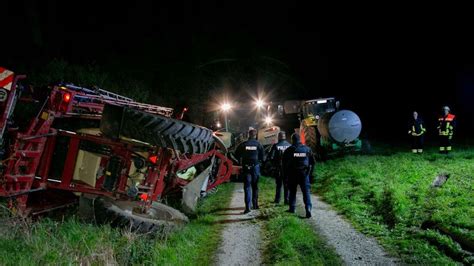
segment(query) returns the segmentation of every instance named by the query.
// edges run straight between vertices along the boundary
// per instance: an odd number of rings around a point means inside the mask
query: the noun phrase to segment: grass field
[[[349,156],[317,164],[315,191],[342,213],[362,232],[376,237],[387,250],[407,263],[414,264],[445,265],[461,263],[472,264],[472,250],[474,239],[474,149],[457,150],[448,156],[437,154],[433,149],[420,156],[394,149],[374,147],[376,154]],[[72,215],[62,220],[43,219],[33,223],[0,215],[0,265],[72,264],[145,264],[172,265],[207,265],[212,262],[214,253],[218,246],[223,225],[216,223],[215,211],[228,206],[233,185],[222,185],[216,193],[203,200],[198,209],[197,216],[185,227],[171,234],[158,236],[140,235],[107,226],[82,223]],[[260,182],[261,219],[264,241],[262,249],[265,264],[292,265],[334,265],[342,263],[338,257],[303,219],[284,212],[288,207],[271,203],[274,195],[274,180],[263,176]],[[449,179],[441,188],[431,188],[432,181],[440,174],[449,174]]]
[[[224,225],[216,222],[219,217],[215,214],[217,210],[228,207],[234,184],[220,185],[218,192],[209,196],[199,204],[197,215],[184,228],[170,234],[155,236],[131,233],[125,230],[108,226],[83,223],[73,216],[68,216],[62,220],[56,220],[45,218],[36,222],[30,222],[1,215],[0,236],[0,265],[84,264],[89,265],[117,264],[124,265],[207,265],[211,264],[220,241],[220,235]],[[260,184],[260,197],[262,218],[256,221],[262,223],[264,242],[263,250],[264,262],[271,265],[337,265],[341,263],[338,257],[311,228],[305,221],[293,215],[285,213],[287,206],[272,204],[275,186],[273,179],[262,177]]]
[[[474,235],[474,149],[457,150],[448,156],[439,154],[433,149],[419,155],[403,152],[396,148],[392,150],[378,147],[373,155],[348,156],[319,163],[316,168],[316,179],[315,190],[327,201],[347,217],[364,233],[377,237],[389,252],[402,258],[404,262],[415,264],[438,264],[473,263],[473,256],[468,251],[473,251]],[[448,174],[449,178],[443,186],[438,188],[430,187],[433,181],[439,174]]]
[[[35,265],[54,264],[67,265],[72,264],[101,265],[105,264],[186,265],[209,265],[213,258],[208,254],[213,254],[219,243],[222,225],[215,223],[217,217],[214,213],[217,209],[227,207],[233,187],[229,183],[219,187],[218,192],[209,196],[199,204],[197,215],[188,225],[177,231],[168,235],[155,236],[134,234],[121,229],[83,223],[74,217],[69,217],[62,221],[47,219],[32,223],[3,216],[0,226],[0,265]]]
[[[265,243],[263,252],[264,258],[264,264],[271,265],[341,265],[342,263],[335,251],[326,245],[324,240],[320,236],[316,234],[306,220],[291,214],[285,212],[289,207],[285,205],[276,205],[272,202],[274,198],[275,188],[274,180],[270,178],[262,177],[259,185],[260,191],[259,195],[260,197],[262,218],[264,219],[262,228],[263,230],[264,243]]]

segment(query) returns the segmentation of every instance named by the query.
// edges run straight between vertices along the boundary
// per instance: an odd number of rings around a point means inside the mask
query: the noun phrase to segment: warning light
[[[155,156],[150,156],[149,159],[150,162],[154,164],[158,163],[157,162],[157,160],[158,156],[154,155]]]
[[[63,101],[67,103],[71,100],[71,94],[69,93],[64,93],[63,96]]]
[[[148,194],[144,193],[140,195],[139,198],[143,201],[147,201],[148,197]]]

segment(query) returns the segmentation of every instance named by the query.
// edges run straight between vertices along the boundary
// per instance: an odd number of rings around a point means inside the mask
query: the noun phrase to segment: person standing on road
[[[275,196],[274,203],[280,203],[282,185],[283,186],[284,204],[288,204],[289,202],[288,184],[283,172],[283,154],[286,149],[292,145],[286,140],[286,133],[282,130],[278,135],[278,142],[272,146],[271,151],[270,149],[269,159],[272,165],[273,170],[271,175],[275,178],[276,184],[276,191]]]
[[[426,130],[423,125],[423,121],[419,116],[417,112],[413,112],[413,118],[411,121],[410,128],[408,132],[411,136],[412,140],[412,153],[417,154],[415,153],[420,153],[420,155],[423,151],[424,137]]]
[[[448,106],[444,106],[442,110],[443,111],[443,115],[438,119],[439,123],[438,128],[440,143],[439,152],[441,153],[448,154],[452,149],[452,141],[455,125],[456,127],[455,115],[454,115],[450,113],[450,109]]]
[[[307,146],[301,143],[299,134],[294,133],[291,138],[293,145],[286,149],[283,155],[284,174],[287,176],[289,189],[289,208],[288,212],[293,213],[295,212],[296,198],[297,186],[299,185],[302,191],[304,204],[305,204],[306,218],[311,218],[311,212],[312,206],[310,194],[310,185],[313,181],[312,171],[315,163],[311,149]]]
[[[245,214],[250,212],[250,205],[252,201],[253,209],[258,209],[258,182],[260,174],[260,163],[264,161],[264,150],[262,145],[256,140],[257,132],[254,128],[248,131],[248,140],[240,144],[237,148],[235,154],[237,159],[240,163],[242,167],[242,174],[244,183],[245,203]]]

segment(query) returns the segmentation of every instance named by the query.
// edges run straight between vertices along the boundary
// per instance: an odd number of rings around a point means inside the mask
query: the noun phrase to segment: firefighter
[[[283,167],[282,162],[283,154],[286,149],[292,145],[286,140],[286,133],[282,130],[278,135],[278,143],[274,144],[271,149],[269,155],[269,159],[273,167],[272,175],[275,179],[276,183],[276,191],[275,196],[274,203],[280,203],[282,184],[283,186],[284,204],[288,204],[288,198],[289,200],[287,181],[283,173]]]
[[[424,135],[426,131],[426,130],[423,125],[423,120],[419,117],[417,111],[413,112],[413,119],[411,122],[410,128],[408,132],[409,136],[410,134],[412,138],[412,151],[414,154],[423,152]]]
[[[453,138],[454,130],[456,123],[455,119],[455,115],[454,115],[450,113],[450,109],[447,105],[442,108],[442,116],[438,118],[439,123],[438,128],[440,144],[439,151],[441,153],[448,154],[452,149],[451,143]]]
[[[292,146],[286,149],[283,155],[284,174],[285,174],[288,181],[289,193],[289,208],[288,212],[293,213],[295,212],[297,186],[299,185],[302,191],[304,204],[305,204],[306,218],[310,218],[312,205],[310,195],[310,184],[313,180],[312,173],[313,167],[315,163],[311,149],[307,146],[301,143],[299,134],[294,133],[291,138],[292,140]]]
[[[262,145],[256,140],[257,132],[255,129],[250,129],[248,133],[248,140],[240,144],[237,148],[235,154],[237,159],[241,163],[242,169],[241,173],[243,178],[244,184],[245,204],[245,208],[244,215],[250,212],[251,201],[252,203],[253,209],[258,209],[258,182],[260,174],[260,162],[264,162],[264,150]]]

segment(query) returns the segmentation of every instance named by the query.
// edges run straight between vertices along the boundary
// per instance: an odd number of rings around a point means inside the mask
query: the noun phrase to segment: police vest
[[[283,154],[287,148],[291,146],[292,145],[288,142],[284,140],[279,142],[275,144],[275,148],[277,150],[273,152],[275,152],[273,160],[278,162],[282,160],[283,156]]]
[[[259,142],[255,140],[249,140],[245,142],[241,145],[244,145],[243,149],[242,160],[244,164],[257,164],[258,162],[258,152]]]
[[[309,166],[309,161],[310,151],[308,147],[304,145],[300,144],[298,144],[295,148],[291,155],[292,156],[291,161],[292,159],[292,166],[297,169],[301,169],[306,168]]]

